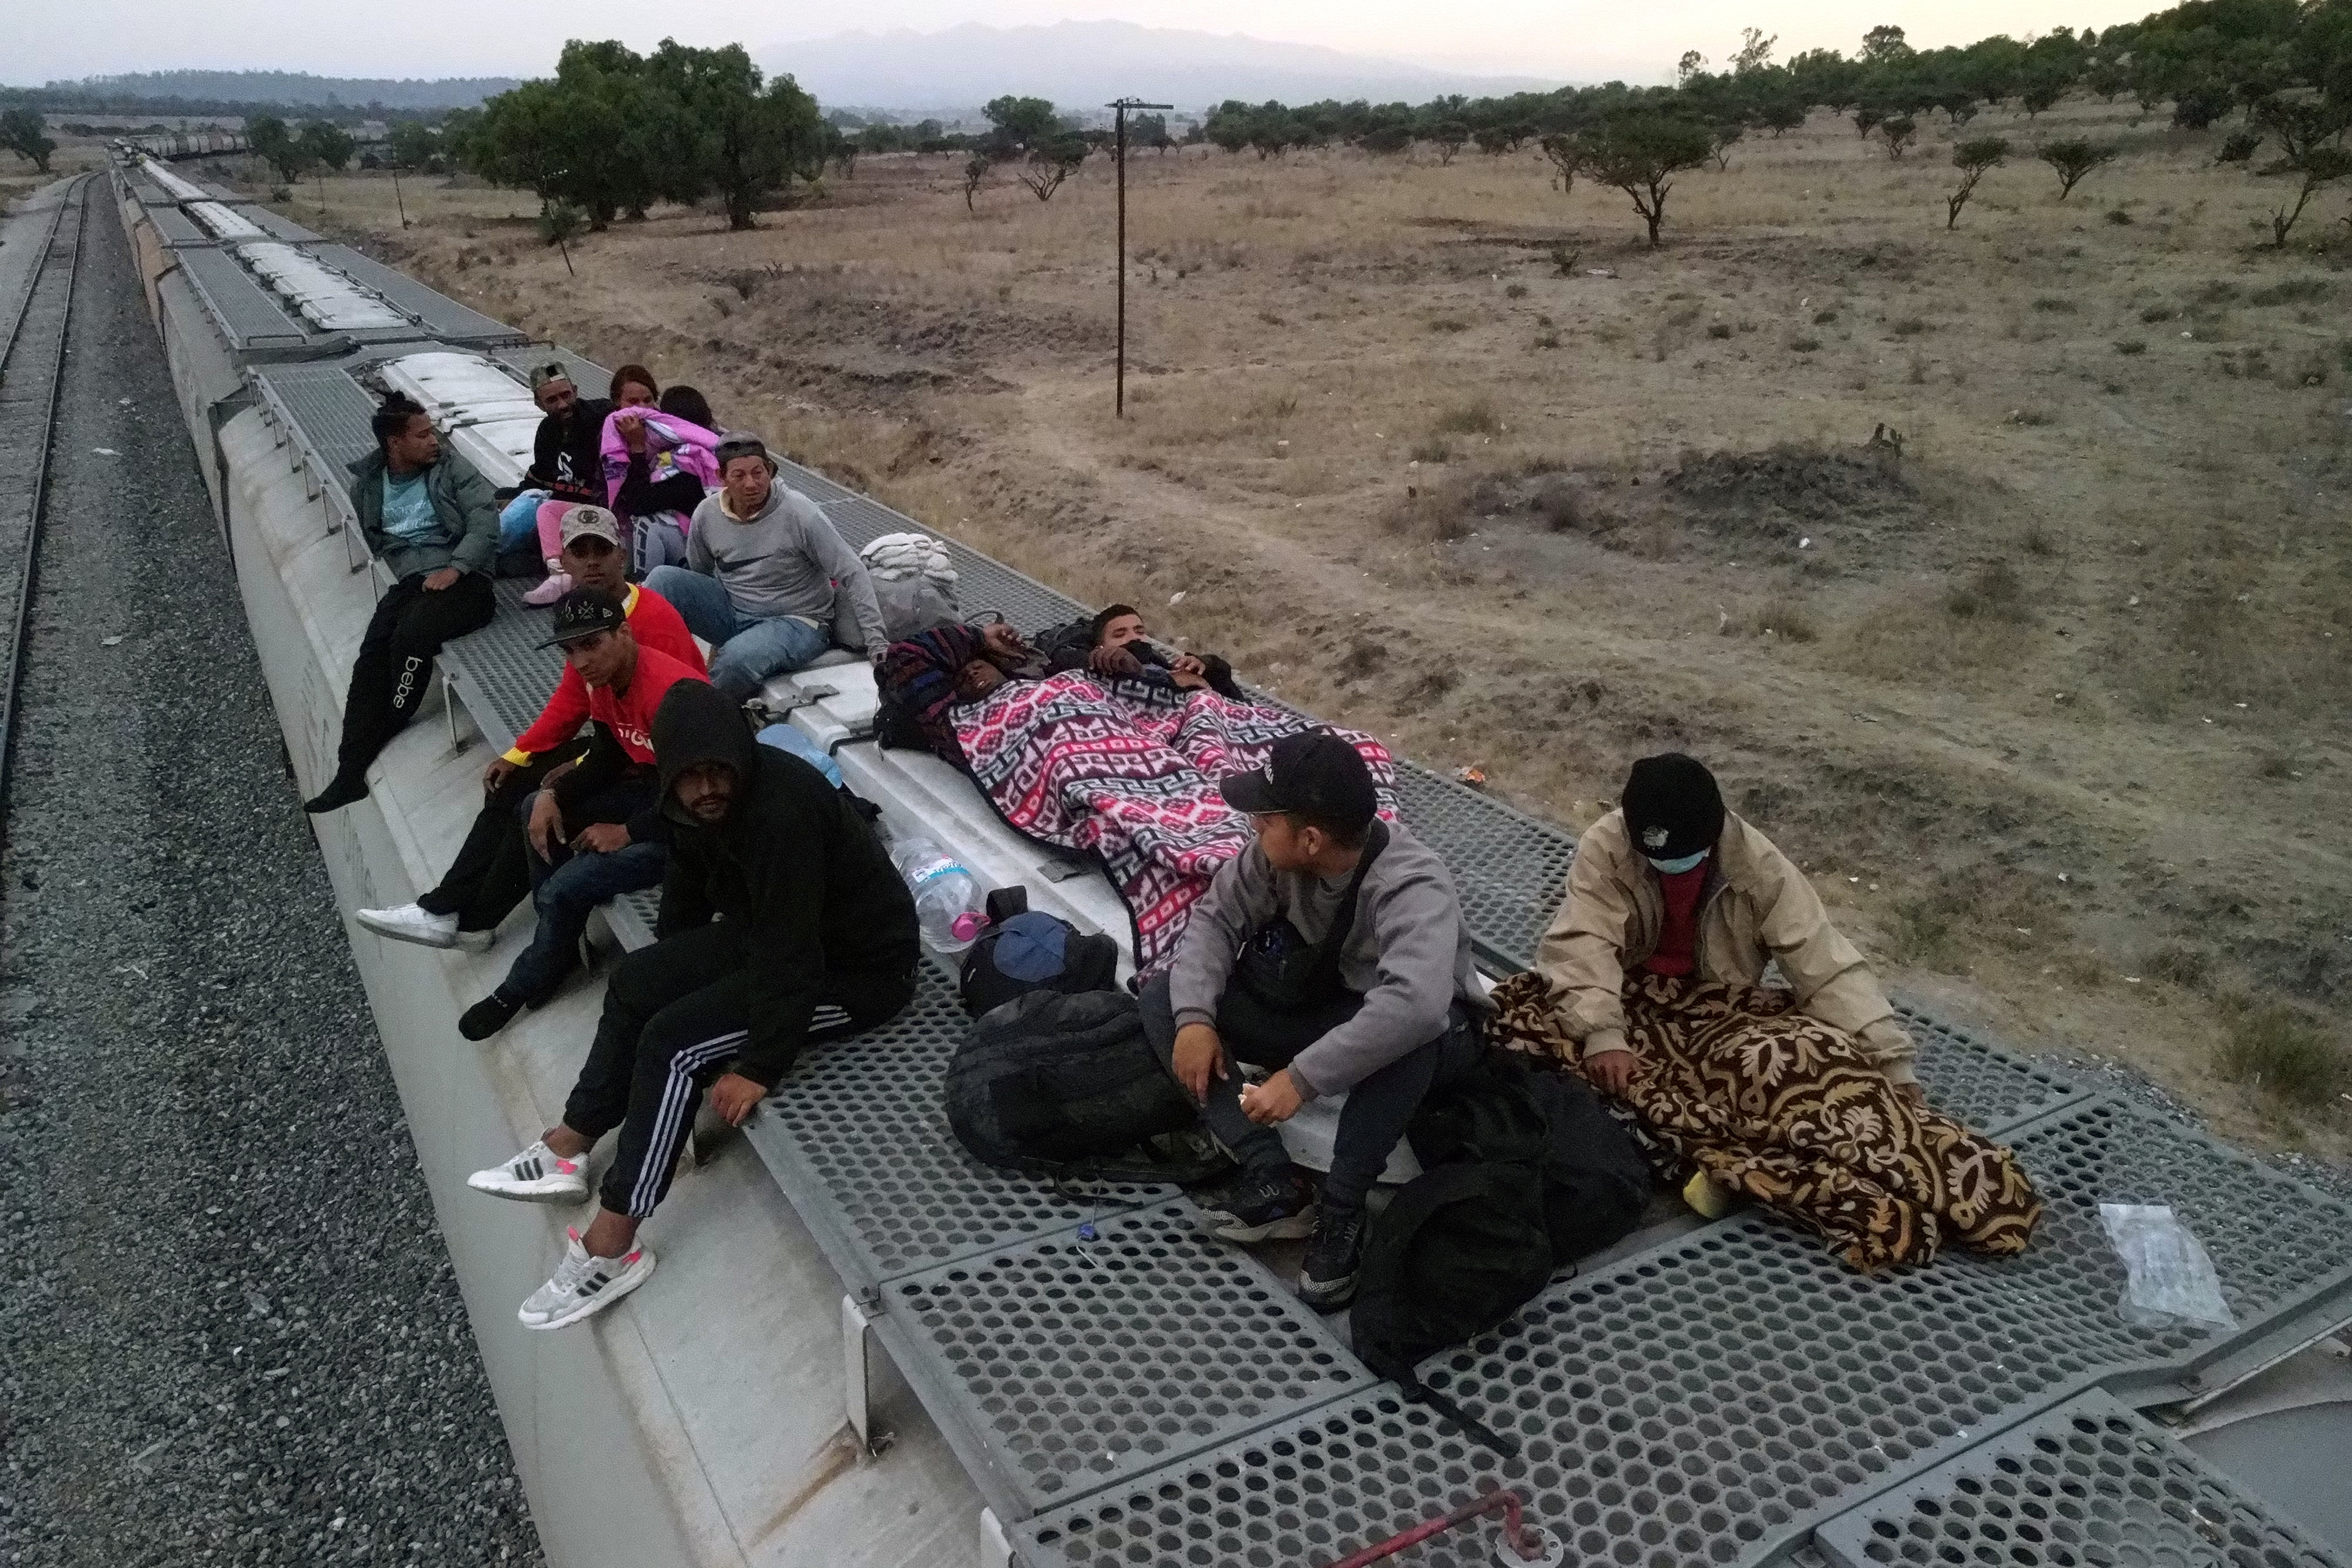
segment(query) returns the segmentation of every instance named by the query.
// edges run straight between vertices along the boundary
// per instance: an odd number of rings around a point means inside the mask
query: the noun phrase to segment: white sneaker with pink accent
[[[519,1310],[519,1320],[527,1329],[555,1330],[583,1320],[608,1307],[648,1279],[656,1268],[656,1256],[640,1240],[619,1257],[597,1258],[587,1255],[579,1230],[569,1229],[566,1252],[551,1279],[526,1300]]]
[[[559,569],[554,562],[549,562],[550,574],[544,582],[525,593],[523,598],[527,605],[541,607],[553,605],[572,588],[573,583],[570,574]]]
[[[473,1173],[467,1184],[474,1190],[510,1200],[537,1203],[579,1202],[587,1197],[586,1159],[558,1156],[541,1140],[499,1166]]]

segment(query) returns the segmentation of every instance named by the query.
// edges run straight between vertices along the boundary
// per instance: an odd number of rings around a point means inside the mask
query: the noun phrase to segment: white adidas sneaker
[[[583,1201],[588,1193],[586,1159],[558,1156],[541,1140],[500,1165],[474,1173],[467,1183],[472,1190],[516,1201],[548,1204]]]
[[[585,1251],[579,1230],[569,1229],[566,1252],[550,1280],[528,1299],[518,1310],[519,1321],[528,1329],[546,1331],[562,1328],[601,1311],[644,1283],[656,1269],[656,1255],[639,1240],[628,1252],[614,1258],[592,1258]]]
[[[486,951],[495,942],[495,931],[460,931],[457,914],[434,914],[415,902],[392,908],[354,910],[354,920],[364,928],[388,939],[443,950],[457,948],[477,952]]]

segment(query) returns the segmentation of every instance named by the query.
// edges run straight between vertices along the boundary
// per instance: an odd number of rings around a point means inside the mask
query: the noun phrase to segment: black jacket
[[[551,416],[543,416],[535,437],[533,460],[524,482],[551,490],[554,500],[604,505],[606,500],[601,453],[602,426],[614,406],[604,400],[580,399],[568,426]]]
[[[671,847],[656,935],[665,937],[721,918],[744,929],[751,954],[749,1038],[730,1070],[772,1088],[803,1045],[822,982],[868,973],[903,982],[919,960],[914,901],[876,834],[845,795],[802,760],[754,742],[737,706],[707,683],[680,681],[665,696],[654,720],[652,738],[660,777],[661,837]],[[726,763],[741,782],[728,820],[707,827],[678,807],[671,791],[679,772],[710,760]]]

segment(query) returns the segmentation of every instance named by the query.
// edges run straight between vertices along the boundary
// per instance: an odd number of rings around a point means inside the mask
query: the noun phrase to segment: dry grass
[[[1970,134],[2122,136],[2129,152],[2100,174],[2096,205],[2055,203],[2038,168],[1995,170],[1954,233],[1942,229],[1948,134],[1939,121],[1896,163],[1828,117],[1678,181],[1656,253],[1612,192],[1552,190],[1537,158],[1139,157],[1129,187],[1129,417],[1111,416],[1108,171],[1091,163],[1049,204],[992,188],[967,216],[951,160],[866,159],[820,203],[730,236],[709,215],[664,211],[576,246],[577,283],[530,237],[528,196],[409,185],[415,228],[400,232],[384,180],[329,181],[327,225],[368,232],[470,302],[599,356],[701,384],[729,423],[765,426],[791,450],[1081,596],[1158,605],[1167,629],[1439,766],[1477,763],[1503,791],[1575,825],[1605,809],[1631,757],[1675,745],[1709,757],[1735,800],[1815,872],[1839,919],[1906,984],[2009,1032],[2135,1059],[2243,1136],[2274,1131],[2265,1102],[2219,1077],[2226,994],[2286,998],[2327,1016],[2352,999],[2352,949],[2323,912],[2352,900],[2352,761],[2339,722],[2352,698],[2352,540],[2341,524],[2352,463],[2341,254],[2259,249],[2270,186],[2210,163],[2213,140],[2070,101],[2029,126],[1990,113]],[[2323,1117],[2307,1135],[2341,1149],[2344,1127]],[[292,213],[320,223],[306,184]]]

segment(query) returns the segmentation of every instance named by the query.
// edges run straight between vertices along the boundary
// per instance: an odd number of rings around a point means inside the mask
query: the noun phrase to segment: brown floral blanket
[[[1677,1180],[1696,1166],[1724,1186],[1820,1232],[1851,1265],[1864,1271],[1928,1261],[1947,1240],[1995,1256],[2023,1250],[2041,1215],[2041,1202],[2012,1152],[1933,1110],[1918,1110],[1902,1098],[1846,1034],[1794,1010],[1788,993],[1641,974],[1628,978],[1624,994],[1629,1039],[1642,1063],[1624,1098],[1653,1156]],[[1515,1050],[1552,1058],[1581,1075],[1574,1047],[1556,1029],[1546,985],[1536,973],[1521,973],[1496,989],[1490,1037]]]

